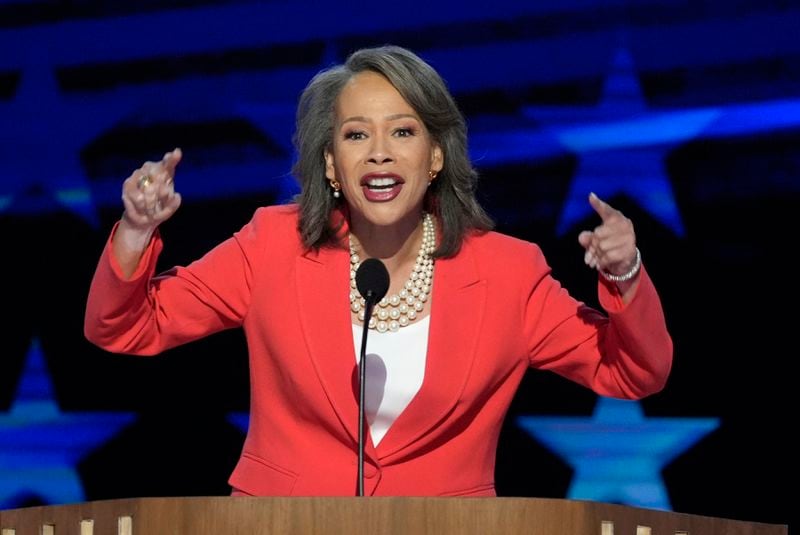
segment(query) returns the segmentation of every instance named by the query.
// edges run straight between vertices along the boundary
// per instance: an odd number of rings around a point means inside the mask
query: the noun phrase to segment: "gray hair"
[[[336,101],[345,84],[358,73],[370,71],[383,75],[418,114],[435,142],[439,145],[444,155],[444,166],[426,192],[425,208],[436,216],[441,226],[442,240],[434,254],[437,258],[452,256],[458,252],[468,232],[490,230],[494,224],[475,198],[478,175],[468,157],[466,123],[444,81],[432,67],[410,51],[395,45],[359,50],[350,55],[345,63],[319,72],[310,82],[300,97],[296,120],[296,131],[293,139],[297,152],[297,159],[292,171],[300,184],[301,192],[294,198],[300,208],[299,231],[305,247],[314,249],[338,243],[337,235],[340,229],[331,224],[331,214],[343,200],[334,198],[325,173],[324,151],[332,151]]]

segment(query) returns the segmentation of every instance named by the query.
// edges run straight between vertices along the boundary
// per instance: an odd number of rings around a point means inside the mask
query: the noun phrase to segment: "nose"
[[[384,135],[379,133],[374,135],[370,138],[371,142],[367,155],[367,163],[382,164],[393,162],[395,160],[392,156],[388,141]]]

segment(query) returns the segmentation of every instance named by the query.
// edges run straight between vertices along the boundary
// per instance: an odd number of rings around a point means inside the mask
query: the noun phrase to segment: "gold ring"
[[[143,174],[138,180],[138,188],[141,189],[148,186],[152,183],[152,181],[151,177],[147,174]]]

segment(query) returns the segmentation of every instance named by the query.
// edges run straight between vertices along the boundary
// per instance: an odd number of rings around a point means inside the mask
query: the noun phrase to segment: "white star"
[[[645,418],[638,402],[600,397],[592,417],[522,416],[517,421],[519,426],[569,463],[574,468],[574,476],[568,492],[568,498],[620,503],[628,505],[670,510],[670,501],[661,476],[661,468],[720,425],[717,418]]]

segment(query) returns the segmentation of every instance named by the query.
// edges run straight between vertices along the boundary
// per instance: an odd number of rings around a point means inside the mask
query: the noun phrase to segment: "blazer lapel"
[[[435,265],[428,346],[424,379],[420,390],[408,406],[394,422],[377,448],[381,458],[402,454],[414,443],[443,422],[453,410],[463,390],[475,357],[476,345],[481,328],[486,295],[486,282],[480,279],[471,247],[465,242],[459,254],[453,258],[437,260]]]
[[[358,437],[358,400],[353,381],[358,380],[349,306],[349,253],[344,249],[322,248],[318,253],[310,252],[298,257],[296,282],[300,319],[307,349],[323,388],[343,427],[356,444]]]

